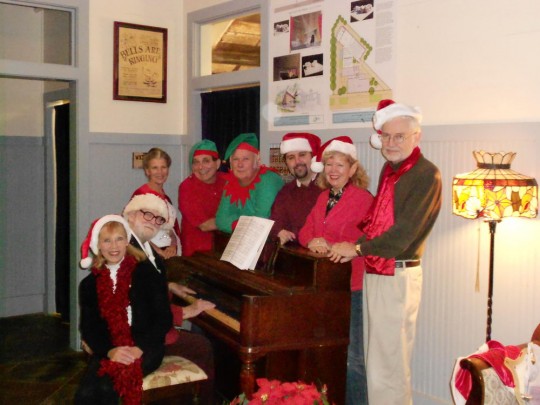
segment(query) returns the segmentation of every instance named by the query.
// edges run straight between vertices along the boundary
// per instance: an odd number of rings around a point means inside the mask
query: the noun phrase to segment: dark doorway
[[[242,133],[255,133],[260,140],[259,122],[260,114],[260,90],[259,86],[229,90],[214,91],[201,94],[201,116],[202,138],[211,140],[216,143],[220,156],[223,157],[226,149],[230,142],[238,135]]]
[[[70,277],[69,251],[70,241],[69,235],[70,227],[70,210],[69,197],[70,171],[69,148],[70,140],[69,103],[53,107],[55,111],[54,128],[55,171],[56,185],[55,189],[56,201],[56,207],[55,214],[56,218],[55,229],[55,292],[56,312],[60,313],[63,321],[69,322],[69,318],[70,293],[69,295]]]

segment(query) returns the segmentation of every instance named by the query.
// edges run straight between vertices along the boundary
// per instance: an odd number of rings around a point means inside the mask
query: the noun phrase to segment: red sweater
[[[215,217],[221,198],[223,192],[223,188],[226,181],[223,173],[218,172],[215,183],[211,184],[207,184],[196,178],[193,174],[188,177],[180,184],[178,194],[178,203],[179,209],[182,215],[180,237],[182,245],[182,255],[186,256],[190,256],[196,251],[210,250],[213,246],[213,236],[212,232],[204,232],[198,227],[203,223],[208,220]]]
[[[305,224],[302,228],[299,235],[299,243],[306,247],[311,240],[315,238],[324,238],[328,243],[347,242],[355,243],[362,234],[358,227],[359,223],[363,220],[369,209],[373,200],[373,196],[368,191],[350,184],[345,187],[342,196],[326,217],[326,208],[329,195],[329,190],[327,189],[320,194],[315,205],[306,220]],[[363,257],[356,257],[352,261],[351,291],[357,291],[362,290],[364,267],[364,261]]]
[[[315,181],[311,181],[308,187],[302,186],[299,188],[295,179],[283,186],[277,195],[272,208],[270,219],[274,220],[275,222],[271,231],[271,236],[276,237],[279,232],[284,229],[294,233],[297,237],[300,230],[304,224],[308,215],[315,204],[319,195],[323,191],[315,183]]]

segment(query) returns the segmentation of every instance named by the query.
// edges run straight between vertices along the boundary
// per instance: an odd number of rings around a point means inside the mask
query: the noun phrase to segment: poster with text
[[[269,0],[270,7],[271,29],[269,45],[269,59],[273,66],[269,74],[269,98],[265,111],[268,116],[269,130],[300,130],[363,126],[371,125],[371,118],[380,99],[392,98],[392,90],[395,80],[394,40],[395,24],[394,0],[360,0],[356,1],[330,0]]]

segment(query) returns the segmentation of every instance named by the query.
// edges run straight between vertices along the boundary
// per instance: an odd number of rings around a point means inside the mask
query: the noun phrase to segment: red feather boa
[[[92,272],[95,276],[100,313],[107,323],[112,342],[115,347],[122,346],[135,346],[127,316],[127,308],[130,304],[129,295],[133,272],[137,264],[136,258],[126,255],[121,263],[117,276],[116,289],[113,290],[113,284],[110,274],[110,270],[105,266],[99,269],[92,267]],[[101,376],[108,374],[112,379],[114,388],[122,399],[122,405],[140,404],[142,396],[142,372],[141,359],[137,359],[133,364],[126,365],[103,358],[97,375]]]

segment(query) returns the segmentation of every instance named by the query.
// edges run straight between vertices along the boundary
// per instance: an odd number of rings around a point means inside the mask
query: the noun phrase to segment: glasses
[[[406,135],[401,134],[391,135],[392,134],[383,133],[378,135],[379,139],[384,143],[389,143],[391,139],[396,144],[400,144],[406,139],[413,135],[414,135],[419,132],[417,131],[416,131],[406,136]]]
[[[166,219],[161,216],[157,216],[148,211],[140,210],[141,213],[143,213],[143,218],[147,221],[151,221],[155,219],[155,224],[158,225],[163,225],[166,221]]]

